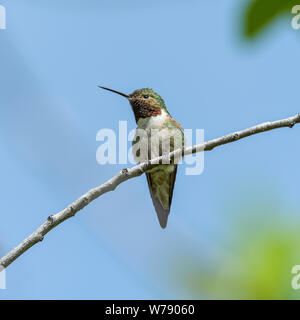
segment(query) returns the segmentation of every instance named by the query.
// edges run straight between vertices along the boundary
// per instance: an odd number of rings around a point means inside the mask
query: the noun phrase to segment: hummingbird
[[[129,102],[133,111],[137,125],[136,133],[133,142],[133,155],[136,161],[139,163],[161,156],[169,154],[171,152],[184,146],[184,138],[183,129],[179,123],[172,118],[166,107],[166,105],[162,97],[150,88],[144,88],[133,91],[130,95],[106,87],[98,86],[101,88],[113,92],[126,98]],[[171,205],[174,187],[177,171],[177,164],[173,159],[170,163],[160,163],[145,173],[153,204],[161,227],[166,228]],[[135,145],[139,145],[139,148],[134,148]],[[141,152],[144,146],[145,152]],[[147,133],[142,135],[140,132]]]

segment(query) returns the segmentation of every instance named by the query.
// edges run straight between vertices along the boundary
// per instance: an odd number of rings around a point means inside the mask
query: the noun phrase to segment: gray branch
[[[63,210],[53,215],[49,216],[45,222],[34,232],[6,255],[0,259],[0,266],[5,268],[34,245],[43,240],[44,236],[51,230],[64,221],[74,216],[79,211],[88,205],[89,203],[107,192],[115,190],[117,186],[129,179],[142,175],[146,171],[156,165],[157,165],[158,161],[164,161],[167,159],[171,159],[192,154],[203,151],[208,151],[213,149],[218,146],[224,145],[252,135],[271,130],[284,127],[288,127],[292,128],[296,123],[300,123],[300,113],[292,117],[272,122],[268,122],[264,123],[214,139],[207,142],[183,149],[179,149],[172,152],[167,156],[156,158],[144,163],[139,164],[131,168],[122,170],[115,176],[101,185],[87,192]]]

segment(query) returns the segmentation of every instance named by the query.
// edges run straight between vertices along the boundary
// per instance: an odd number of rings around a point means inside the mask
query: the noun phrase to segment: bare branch
[[[51,230],[64,221],[75,215],[79,211],[85,207],[91,202],[105,193],[115,190],[117,186],[129,179],[139,176],[149,169],[156,165],[158,160],[162,160],[166,157],[159,157],[148,162],[142,163],[128,169],[124,169],[115,176],[101,185],[89,191],[72,203],[66,208],[58,213],[50,216],[47,219],[39,228],[6,255],[0,259],[0,265],[6,268],[8,266],[15,260],[35,244],[43,240],[44,236]],[[284,127],[288,127],[292,128],[296,123],[300,123],[300,113],[292,117],[272,122],[267,122],[239,131],[230,134],[201,144],[186,148],[184,150],[180,149],[174,151],[169,154],[167,158],[180,157],[183,152],[184,156],[202,151],[208,151],[214,149],[215,147],[230,143],[252,135],[271,130]]]

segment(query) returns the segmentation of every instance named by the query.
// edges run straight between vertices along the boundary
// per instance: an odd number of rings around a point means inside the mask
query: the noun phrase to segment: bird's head
[[[166,106],[162,97],[150,88],[144,88],[136,90],[128,95],[118,91],[104,87],[99,87],[101,88],[118,94],[128,99],[130,103],[135,116],[136,122],[141,118],[148,118],[146,117],[156,116],[161,114],[163,110],[167,111]]]

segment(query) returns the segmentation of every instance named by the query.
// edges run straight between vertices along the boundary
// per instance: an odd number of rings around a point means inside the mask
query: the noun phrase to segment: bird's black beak
[[[128,99],[130,98],[129,95],[123,93],[112,89],[101,86],[98,86],[98,87],[103,89],[106,90],[113,92],[122,96]]]

